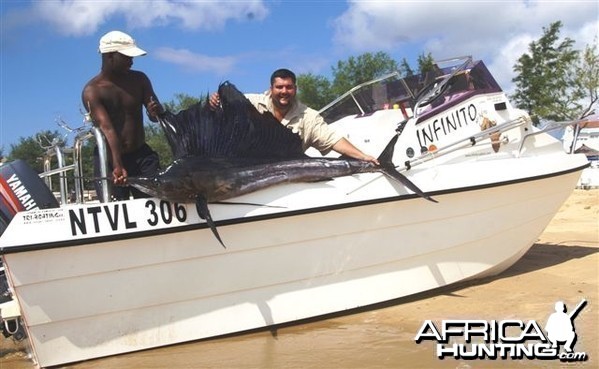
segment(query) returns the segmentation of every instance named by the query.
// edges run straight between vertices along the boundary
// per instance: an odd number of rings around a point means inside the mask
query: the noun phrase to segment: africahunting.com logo
[[[430,320],[425,320],[414,339],[417,344],[428,340],[436,342],[436,354],[439,359],[449,358],[460,359],[535,359],[569,361],[584,361],[588,359],[586,352],[574,352],[574,346],[577,340],[574,324],[574,320],[588,302],[584,298],[569,314],[563,301],[555,302],[554,311],[548,318],[543,331],[535,320],[524,321],[512,319],[502,320],[443,320],[437,324]]]

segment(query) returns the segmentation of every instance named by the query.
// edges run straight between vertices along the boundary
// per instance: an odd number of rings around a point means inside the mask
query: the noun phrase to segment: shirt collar
[[[287,112],[284,118],[282,123],[287,123],[294,118],[300,114],[303,104],[298,101],[296,96],[292,103],[290,108]],[[267,97],[266,102],[266,107],[270,112],[274,112],[274,106],[271,95],[270,90],[268,90],[263,93]]]

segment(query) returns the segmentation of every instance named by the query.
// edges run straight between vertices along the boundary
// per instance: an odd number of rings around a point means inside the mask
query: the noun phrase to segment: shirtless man
[[[132,70],[133,57],[145,55],[147,53],[138,47],[130,36],[120,31],[110,31],[100,39],[99,48],[102,59],[101,71],[86,84],[82,92],[82,103],[91,115],[93,121],[101,130],[105,136],[108,148],[109,169],[112,173],[113,183],[118,186],[112,189],[114,199],[119,200],[128,199],[131,194],[135,197],[148,197],[140,191],[126,185],[128,175],[140,175],[147,176],[155,174],[159,168],[159,157],[145,142],[142,107],[145,106],[150,120],[157,122],[157,116],[164,111],[156,96],[149,79],[143,72]],[[94,152],[94,175],[100,177],[100,166],[97,146]],[[100,199],[102,197],[99,182],[95,185]]]

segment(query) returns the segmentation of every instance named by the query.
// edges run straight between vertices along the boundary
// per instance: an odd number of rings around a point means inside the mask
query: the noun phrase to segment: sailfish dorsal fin
[[[260,113],[244,95],[230,82],[224,82],[218,87],[222,108],[211,109],[206,98],[184,110],[175,114],[167,111],[161,118],[160,122],[175,159],[190,156],[212,157],[277,158],[293,158],[306,157],[303,153],[301,138],[296,134],[279,123],[270,112]]]

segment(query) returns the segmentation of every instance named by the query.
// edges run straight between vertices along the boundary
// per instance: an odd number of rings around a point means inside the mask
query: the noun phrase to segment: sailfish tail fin
[[[417,186],[405,176],[396,170],[393,162],[392,161],[394,150],[396,144],[399,136],[397,133],[389,142],[385,148],[377,159],[382,167],[382,172],[386,175],[396,180],[415,193],[419,196],[424,198],[430,201],[437,203],[438,201],[426,194]]]

